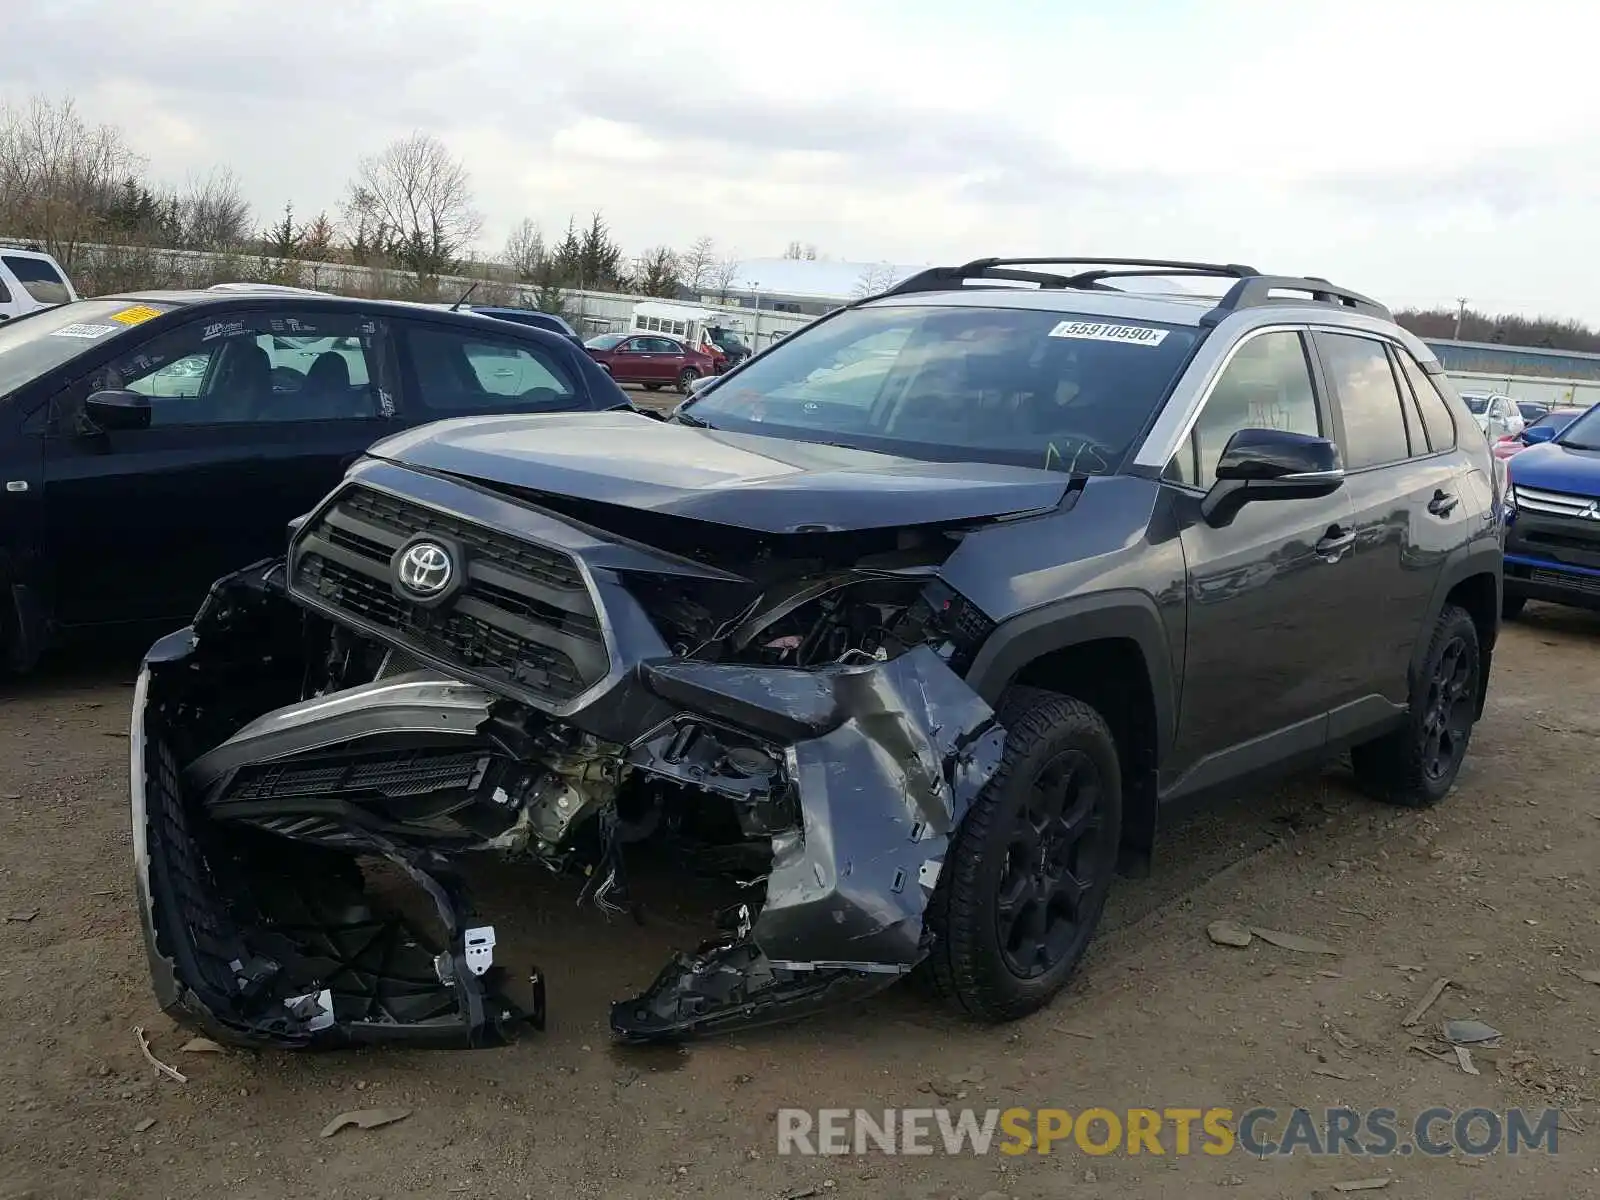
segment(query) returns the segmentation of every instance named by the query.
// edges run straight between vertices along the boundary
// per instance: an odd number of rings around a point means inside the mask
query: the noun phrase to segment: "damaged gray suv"
[[[219,580],[193,622],[149,651],[134,699],[131,789],[141,911],[156,993],[167,1012],[229,1042],[298,1047],[385,1041],[482,1046],[544,1019],[542,978],[508,970],[458,871],[473,852],[494,851],[583,879],[581,897],[613,912],[635,906],[638,855],[656,849],[727,890],[700,946],[678,952],[643,993],[613,1006],[611,1027],[624,1039],[670,1039],[789,1017],[920,972],[961,1010],[985,1021],[1018,1018],[1051,1000],[1086,952],[1117,870],[1143,870],[1169,807],[1349,751],[1357,780],[1397,804],[1428,805],[1451,789],[1484,702],[1501,600],[1502,483],[1486,444],[1427,349],[1371,300],[1323,281],[1196,263],[994,259],[928,271],[818,321],[700,389],[666,420],[632,410],[448,420],[379,442],[289,534],[287,555]],[[433,917],[416,921],[370,883],[385,871],[420,888]],[[1155,284],[1170,277],[1220,280],[1220,299]]]

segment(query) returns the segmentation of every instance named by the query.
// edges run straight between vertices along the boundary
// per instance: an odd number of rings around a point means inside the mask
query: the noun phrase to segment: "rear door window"
[[[52,305],[68,303],[71,297],[66,281],[49,262],[43,259],[13,255],[2,255],[0,259],[11,274],[37,303]]]
[[[1411,455],[1407,426],[1400,395],[1384,343],[1371,338],[1318,331],[1316,338],[1319,354],[1343,419],[1344,431],[1343,452],[1346,468],[1354,470],[1402,461]]]
[[[414,324],[407,327],[405,338],[421,405],[435,413],[468,413],[479,411],[561,410],[581,407],[581,394],[566,363],[546,347],[510,338],[502,339],[480,331]]]

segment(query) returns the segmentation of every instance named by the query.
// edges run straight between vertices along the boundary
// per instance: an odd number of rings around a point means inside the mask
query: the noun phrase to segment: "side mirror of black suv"
[[[1217,527],[1227,526],[1246,503],[1256,501],[1323,497],[1335,491],[1343,484],[1344,472],[1338,447],[1327,438],[1271,429],[1242,429],[1233,434],[1222,452],[1215,473],[1216,482],[1202,501],[1201,512],[1208,524]]]
[[[111,430],[140,430],[148,428],[151,422],[151,406],[148,398],[131,390],[106,390],[96,392],[87,397],[83,411],[90,423],[90,432],[101,432]]]

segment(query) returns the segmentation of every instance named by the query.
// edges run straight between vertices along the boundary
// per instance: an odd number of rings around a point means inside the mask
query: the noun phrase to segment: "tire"
[[[1122,791],[1118,750],[1106,721],[1088,704],[1059,694],[1020,688],[1007,692],[998,714],[1008,733],[1000,765],[965,816],[951,842],[925,920],[934,940],[923,972],[933,991],[966,1015],[989,1023],[1014,1020],[1044,1007],[1063,988],[1083,956],[1101,916],[1116,865],[1121,823]],[[1061,794],[1035,797],[1035,784],[1067,767]],[[1038,827],[1055,813],[1055,837],[1041,841]]]
[[[694,382],[700,378],[700,372],[694,368],[689,367],[681,371],[676,382],[677,391],[681,394],[687,395]]]
[[[1481,662],[1477,629],[1469,614],[1459,606],[1447,605],[1436,622],[1421,672],[1415,684],[1405,725],[1389,734],[1354,747],[1350,756],[1358,783],[1374,797],[1404,807],[1425,808],[1440,802],[1453,786],[1466,753],[1475,721]]]
[[[1503,620],[1515,620],[1522,614],[1528,598],[1520,595],[1503,595],[1501,615]]]

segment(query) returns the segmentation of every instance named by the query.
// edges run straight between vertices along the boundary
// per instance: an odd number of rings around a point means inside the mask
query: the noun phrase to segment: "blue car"
[[[1569,424],[1556,436],[1520,451],[1507,463],[1512,484],[1511,505],[1506,540],[1502,615],[1514,619],[1530,598],[1600,611],[1600,405],[1595,405]]]

